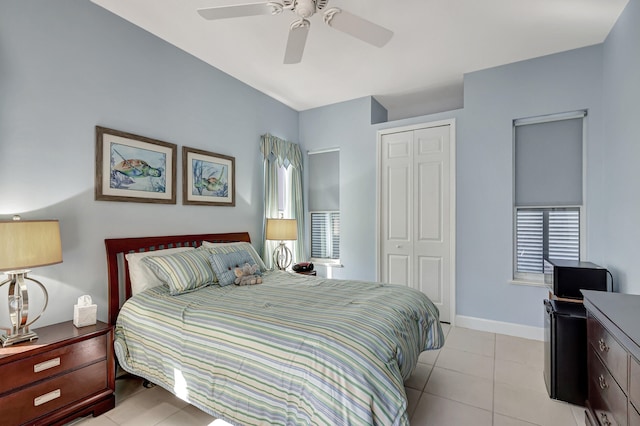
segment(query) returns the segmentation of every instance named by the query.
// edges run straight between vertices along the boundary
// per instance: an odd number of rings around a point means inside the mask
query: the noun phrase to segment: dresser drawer
[[[640,426],[640,415],[634,406],[630,403],[629,406],[629,426]]]
[[[598,426],[598,423],[593,419],[591,411],[588,409],[584,411],[585,417],[585,426]]]
[[[0,369],[0,374],[2,378],[0,382],[0,395],[6,392],[20,387],[70,370],[99,360],[106,359],[107,349],[107,335],[102,335],[90,339],[56,349],[45,353],[22,359],[3,365]]]
[[[589,392],[589,401],[597,419],[602,426],[609,424],[622,426],[627,424],[627,398],[625,394],[598,357],[594,348],[590,348],[588,352]]]
[[[587,330],[588,328],[588,343],[592,346],[594,351],[599,355],[606,366],[625,393],[627,392],[627,376],[628,372],[627,361],[628,357],[626,351],[597,320],[592,317],[588,317]]]
[[[37,418],[91,395],[96,395],[104,391],[112,392],[108,388],[106,359],[105,360],[57,377],[49,379],[4,397],[0,411],[1,424],[21,424]]]
[[[635,358],[631,356],[630,358],[629,391],[629,399],[636,407],[640,407],[640,364]]]

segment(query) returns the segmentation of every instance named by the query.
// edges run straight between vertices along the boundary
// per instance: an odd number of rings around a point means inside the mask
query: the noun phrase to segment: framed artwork
[[[155,203],[176,204],[176,177],[177,145],[141,136],[102,127],[96,125],[96,173],[95,200]]]
[[[223,155],[183,146],[182,152],[183,172],[183,204],[194,205],[227,206],[235,206],[235,158]]]

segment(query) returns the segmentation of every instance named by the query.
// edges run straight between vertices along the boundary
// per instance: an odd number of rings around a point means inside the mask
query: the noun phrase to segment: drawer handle
[[[57,389],[53,391],[35,398],[34,401],[34,406],[39,406],[55,399],[60,397],[61,393],[60,389]]]
[[[607,346],[604,340],[604,339],[601,338],[599,341],[599,348],[601,352],[608,352],[609,350],[609,346]]]
[[[604,390],[609,387],[603,375],[600,375],[598,379],[599,380],[599,384],[601,389]]]
[[[607,415],[604,413],[600,413],[600,421],[603,426],[611,426],[612,424],[610,420],[609,422]]]
[[[56,367],[60,365],[60,358],[58,357],[53,359],[36,364],[35,364],[33,368],[34,369],[34,373],[36,373],[52,368]]]

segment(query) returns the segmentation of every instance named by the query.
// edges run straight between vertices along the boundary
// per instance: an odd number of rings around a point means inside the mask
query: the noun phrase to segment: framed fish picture
[[[183,204],[192,205],[235,206],[235,158],[228,156],[183,146],[182,151],[183,175]]]
[[[107,128],[96,126],[96,175],[95,200],[154,203],[176,204],[176,177],[177,145],[149,138]]]

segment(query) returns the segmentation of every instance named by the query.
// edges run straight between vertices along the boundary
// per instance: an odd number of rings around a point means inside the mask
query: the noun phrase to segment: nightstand
[[[97,416],[115,407],[115,364],[113,348],[113,327],[101,322],[91,326],[77,328],[70,321],[35,329],[38,339],[0,349],[0,417],[2,424],[18,425],[27,423],[33,425],[64,424],[77,417],[93,414]]]

